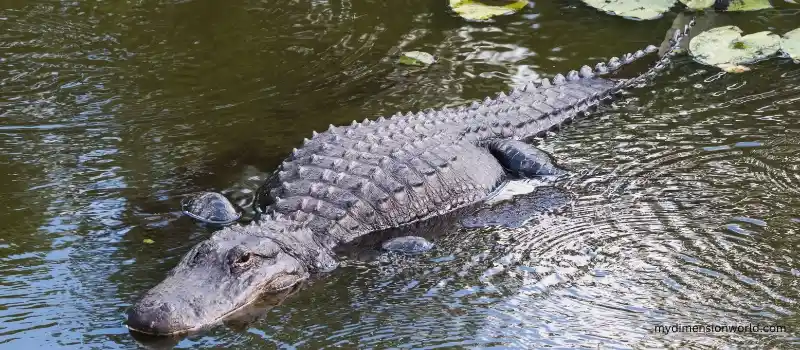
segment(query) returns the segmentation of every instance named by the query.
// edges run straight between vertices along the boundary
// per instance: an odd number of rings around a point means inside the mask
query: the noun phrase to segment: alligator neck
[[[241,227],[242,232],[261,236],[271,239],[287,253],[305,263],[311,272],[328,271],[336,266],[334,250],[342,242],[332,239],[330,235],[321,234],[310,229],[308,223],[279,213],[270,213],[253,222],[249,225]]]

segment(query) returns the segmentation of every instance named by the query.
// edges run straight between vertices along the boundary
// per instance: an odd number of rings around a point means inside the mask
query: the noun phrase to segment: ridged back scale
[[[549,86],[533,85],[466,107],[443,109],[365,121],[344,127],[334,127],[305,141],[303,147],[294,151],[264,188],[269,211],[280,213],[307,224],[312,230],[340,242],[346,242],[367,232],[398,226],[445,213],[482,200],[505,179],[504,169],[487,150],[479,146],[482,141],[496,137],[526,139],[563,122],[589,107],[589,103],[577,103],[595,99],[616,85],[613,81],[596,78],[584,78]]]

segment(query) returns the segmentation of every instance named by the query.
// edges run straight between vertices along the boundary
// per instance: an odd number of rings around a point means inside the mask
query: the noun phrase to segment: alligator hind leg
[[[488,205],[461,219],[461,226],[467,228],[503,227],[516,228],[527,224],[533,219],[545,214],[557,213],[569,207],[573,199],[571,194],[559,188],[548,186],[541,186],[535,188],[532,192],[515,196],[510,199]]]
[[[503,167],[513,174],[519,177],[526,178],[548,175],[560,175],[565,173],[566,171],[556,167],[551,156],[545,152],[531,145],[521,141],[504,139],[491,140],[487,145],[487,148]]]

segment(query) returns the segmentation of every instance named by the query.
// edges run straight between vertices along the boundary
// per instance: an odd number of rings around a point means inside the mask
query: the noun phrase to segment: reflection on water
[[[465,23],[447,13],[446,2],[390,1],[146,1],[9,1],[0,9],[0,165],[0,221],[4,222],[0,239],[0,344],[10,347],[131,347],[137,342],[123,326],[125,310],[135,298],[159,281],[189,247],[210,233],[179,215],[179,200],[188,193],[212,189],[244,194],[313,129],[396,112],[462,103],[534,79],[659,42],[673,18],[638,23],[599,14],[578,4],[543,3],[492,23]],[[566,128],[541,144],[573,173],[557,184],[575,200],[566,210],[543,214],[528,225],[517,228],[456,230],[437,239],[436,249],[420,257],[354,261],[246,322],[230,323],[178,341],[177,347],[397,347],[468,346],[633,348],[654,347],[714,348],[729,345],[790,348],[798,345],[798,244],[800,169],[800,67],[780,58],[761,63],[745,75],[722,74],[682,59],[670,71],[588,119]],[[735,23],[749,32],[769,27],[781,33],[796,27],[797,5],[782,3],[774,11],[716,16],[720,24]],[[791,328],[782,333],[656,333],[655,324],[780,324]],[[403,50],[423,50],[438,55],[438,63],[423,70],[394,66],[394,53]]]

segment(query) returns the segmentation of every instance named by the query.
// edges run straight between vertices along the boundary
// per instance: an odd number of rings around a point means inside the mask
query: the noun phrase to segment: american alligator
[[[480,203],[512,176],[534,176],[551,173],[554,169],[547,155],[524,141],[543,134],[582,115],[623,89],[653,77],[668,65],[672,56],[693,23],[675,32],[670,50],[643,74],[625,81],[599,78],[657,50],[654,46],[598,64],[594,69],[585,66],[564,76],[560,74],[462,108],[446,108],[353,123],[348,126],[331,126],[326,132],[316,133],[289,157],[263,187],[262,196],[263,215],[249,224],[225,227],[191,249],[161,283],[150,290],[129,310],[127,324],[131,330],[156,335],[183,333],[216,323],[235,311],[249,304],[262,294],[284,290],[308,278],[337,267],[335,248],[371,233],[391,228],[410,226]]]

